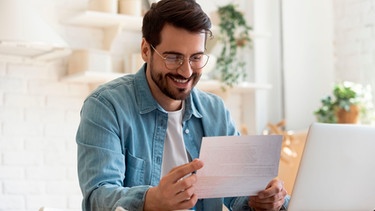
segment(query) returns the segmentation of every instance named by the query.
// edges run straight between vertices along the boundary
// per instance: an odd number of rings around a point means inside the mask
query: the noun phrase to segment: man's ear
[[[150,47],[149,43],[144,39],[146,38],[142,38],[141,49],[141,55],[143,60],[147,63],[149,63],[149,60],[151,56]]]

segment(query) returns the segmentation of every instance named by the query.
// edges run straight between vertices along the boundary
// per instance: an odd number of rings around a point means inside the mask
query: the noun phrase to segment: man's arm
[[[81,190],[84,198],[82,206],[83,210],[111,210],[119,205],[129,210],[143,210],[144,199],[147,191],[150,187],[145,185],[130,187],[124,187],[125,172],[129,170],[129,166],[124,165],[129,157],[123,149],[119,136],[119,132],[117,118],[110,103],[103,98],[89,97],[85,102],[81,112],[81,121],[77,133],[76,138],[78,154],[78,173]]]

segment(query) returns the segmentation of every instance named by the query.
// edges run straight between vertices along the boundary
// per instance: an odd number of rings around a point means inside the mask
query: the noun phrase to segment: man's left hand
[[[282,180],[277,179],[273,179],[267,186],[265,190],[259,192],[257,196],[250,196],[249,198],[248,205],[257,211],[279,211],[284,203],[284,199],[288,192],[284,189]]]

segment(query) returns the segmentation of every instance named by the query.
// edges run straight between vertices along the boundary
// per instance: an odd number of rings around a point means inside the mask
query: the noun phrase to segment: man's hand
[[[287,194],[287,193],[283,186],[283,182],[277,179],[273,179],[268,185],[266,189],[260,192],[259,192],[257,196],[252,196],[250,197],[248,202],[249,206],[253,208],[257,211],[279,211],[284,203],[284,199]]]
[[[194,192],[196,191],[194,185],[197,181],[197,176],[194,172],[202,168],[203,166],[203,162],[197,159],[196,159],[191,162],[174,168],[166,175],[162,178],[158,186],[150,188],[147,192],[145,201],[144,210],[169,210],[188,209],[194,206],[198,199]]]

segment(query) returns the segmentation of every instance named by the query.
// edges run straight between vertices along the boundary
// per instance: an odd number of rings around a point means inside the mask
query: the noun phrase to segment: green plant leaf
[[[219,78],[224,84],[231,87],[239,82],[239,80],[246,78],[245,61],[240,58],[238,49],[241,49],[247,47],[251,47],[251,39],[249,35],[249,31],[253,29],[248,25],[244,16],[239,10],[238,12],[237,6],[233,4],[228,4],[218,8],[218,12],[220,20],[219,28],[220,28],[220,40],[223,46],[220,54],[217,60],[217,66],[216,71],[220,72]]]

